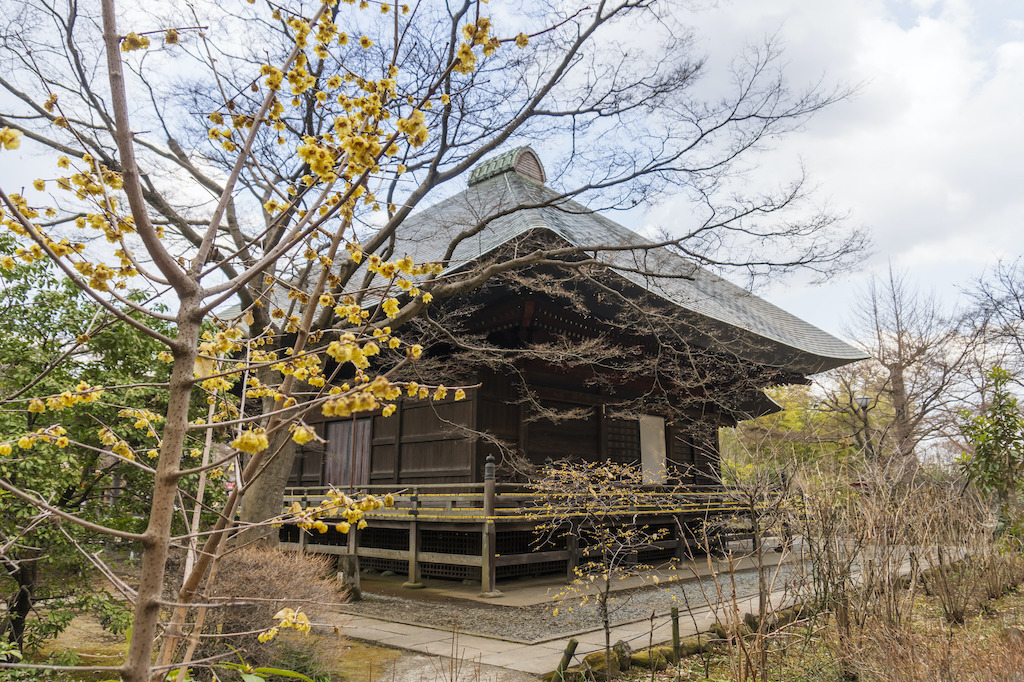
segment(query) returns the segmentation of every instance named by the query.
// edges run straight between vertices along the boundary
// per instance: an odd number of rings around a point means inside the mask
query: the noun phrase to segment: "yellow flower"
[[[179,41],[179,35],[177,29],[169,29],[165,34],[164,40],[165,44],[177,44]]]
[[[369,48],[373,45],[373,41],[366,36],[361,37],[359,42],[361,47],[365,49]]]
[[[0,456],[9,456],[12,452],[12,446],[8,443],[0,444]]]
[[[34,399],[30,401],[28,408],[28,412],[33,413],[41,413],[45,412],[45,405],[42,400],[38,399]]]
[[[2,268],[9,271],[15,269],[15,262],[13,258],[9,256],[3,256],[0,260],[0,268]]]
[[[260,634],[257,638],[260,643],[265,643],[273,639],[278,633],[279,629],[276,627],[272,627]]]
[[[344,521],[339,523],[335,527],[337,532],[344,534],[348,533],[350,529],[350,524]]]
[[[309,442],[315,438],[315,432],[311,429],[305,426],[300,426],[295,428],[292,435],[292,440],[298,444],[302,445]]]
[[[527,35],[523,33],[519,33],[515,39],[515,43],[519,48],[523,48],[527,46],[529,39]]]
[[[20,139],[21,133],[8,127],[3,127],[0,131],[0,147],[9,150],[17,149],[20,145]]]
[[[456,390],[454,397],[454,400],[459,401],[465,399],[466,395],[465,391],[461,388]]]
[[[45,191],[45,181],[41,179],[37,179],[32,182],[34,188],[39,191]]]
[[[148,37],[144,36],[140,36],[133,32],[131,32],[122,40],[121,47],[121,51],[126,52],[148,48],[150,44]]]
[[[238,450],[252,454],[259,452],[268,448],[269,444],[267,436],[261,431],[244,431],[231,442],[231,447]]]
[[[384,312],[390,320],[396,317],[399,311],[399,304],[397,299],[390,297],[384,303],[382,307]]]
[[[111,449],[112,452],[126,459],[134,459],[132,451],[126,442],[122,440],[116,443]]]
[[[19,448],[26,450],[31,449],[34,443],[34,439],[27,436],[23,436],[18,440],[17,444]]]

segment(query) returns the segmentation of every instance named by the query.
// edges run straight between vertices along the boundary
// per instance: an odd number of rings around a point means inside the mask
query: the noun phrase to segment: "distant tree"
[[[1011,262],[1001,262],[989,272],[978,279],[973,288],[973,294],[977,324],[984,334],[990,356],[989,364],[1005,368],[1018,383],[1024,375],[1024,261],[1017,259]]]
[[[918,467],[921,443],[930,439],[954,436],[957,410],[974,389],[967,374],[979,345],[979,336],[964,314],[954,310],[947,313],[934,297],[921,292],[909,282],[907,276],[890,269],[885,279],[873,279],[847,335],[858,340],[871,359],[858,365],[840,369],[823,380],[828,396],[825,402],[849,421],[854,432],[859,433],[869,454],[877,458],[894,459],[913,469]],[[867,398],[867,405],[861,406],[859,398]]]
[[[812,464],[823,459],[844,460],[852,454],[857,431],[825,401],[825,393],[811,385],[788,385],[766,389],[766,394],[782,408],[776,413],[740,422],[735,428],[723,429],[721,436],[722,459],[731,464],[722,474],[742,476],[746,465],[754,467],[767,465],[777,470],[792,470],[804,463]]]
[[[959,463],[967,477],[984,492],[995,496],[1001,517],[1015,525],[1019,522],[1020,500],[1024,470],[1024,416],[1021,412],[1017,397],[1010,391],[1013,376],[1001,368],[995,368],[988,373],[992,388],[991,400],[980,414],[961,412],[961,430],[973,449],[959,458]]]

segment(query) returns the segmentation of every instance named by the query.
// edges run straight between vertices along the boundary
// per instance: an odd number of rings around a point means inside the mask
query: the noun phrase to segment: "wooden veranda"
[[[572,579],[576,567],[587,560],[593,551],[568,533],[541,543],[536,528],[554,517],[543,498],[522,484],[497,483],[492,478],[480,483],[415,485],[394,493],[394,486],[368,484],[349,493],[393,494],[395,505],[366,514],[368,528],[343,534],[333,527],[341,519],[322,518],[328,528],[324,534],[287,525],[280,529],[281,548],[313,553],[357,557],[361,567],[407,575],[407,587],[422,586],[421,577],[480,581],[482,593],[495,593],[497,582],[519,577],[561,573]],[[635,503],[621,509],[621,519],[642,523],[651,531],[663,530],[663,537],[636,552],[635,563],[653,565],[690,558],[693,552],[707,550],[706,523],[727,516],[744,515],[747,509],[720,486],[690,486],[684,490],[649,484],[636,490]],[[297,501],[303,508],[323,502],[329,487],[288,487],[284,501],[286,509]],[[724,541],[717,530],[710,544],[714,547]]]

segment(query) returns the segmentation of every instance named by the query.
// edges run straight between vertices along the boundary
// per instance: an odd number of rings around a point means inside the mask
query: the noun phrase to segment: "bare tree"
[[[903,275],[890,268],[886,279],[873,279],[848,335],[861,340],[861,347],[871,356],[871,360],[858,366],[839,369],[830,377],[827,404],[849,420],[850,430],[870,456],[904,462],[912,469],[916,467],[922,442],[953,436],[956,431],[956,413],[966,396],[972,392],[968,372],[979,348],[979,338],[965,316],[957,311],[946,312],[933,296],[922,293]]]
[[[980,277],[973,287],[973,298],[978,326],[982,328],[989,354],[983,372],[997,366],[1004,368],[1016,377],[1021,376],[1024,368],[1024,264],[1019,259],[1012,262],[1001,262],[989,273]]]

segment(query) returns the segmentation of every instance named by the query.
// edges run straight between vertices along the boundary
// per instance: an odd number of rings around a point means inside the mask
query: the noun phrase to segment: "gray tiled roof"
[[[453,272],[532,230],[547,230],[574,246],[642,245],[649,242],[633,231],[571,200],[548,204],[558,196],[554,191],[520,176],[512,169],[521,147],[484,162],[473,171],[471,184],[466,190],[408,218],[400,229],[395,255],[408,254],[419,262],[442,259],[446,248],[458,234],[482,220],[494,217],[486,228],[459,243],[446,267]],[[792,351],[784,364],[799,372],[812,373],[867,357],[861,351],[667,249],[662,247],[632,251],[601,251],[598,256],[625,279],[682,308],[745,334],[751,334]]]

